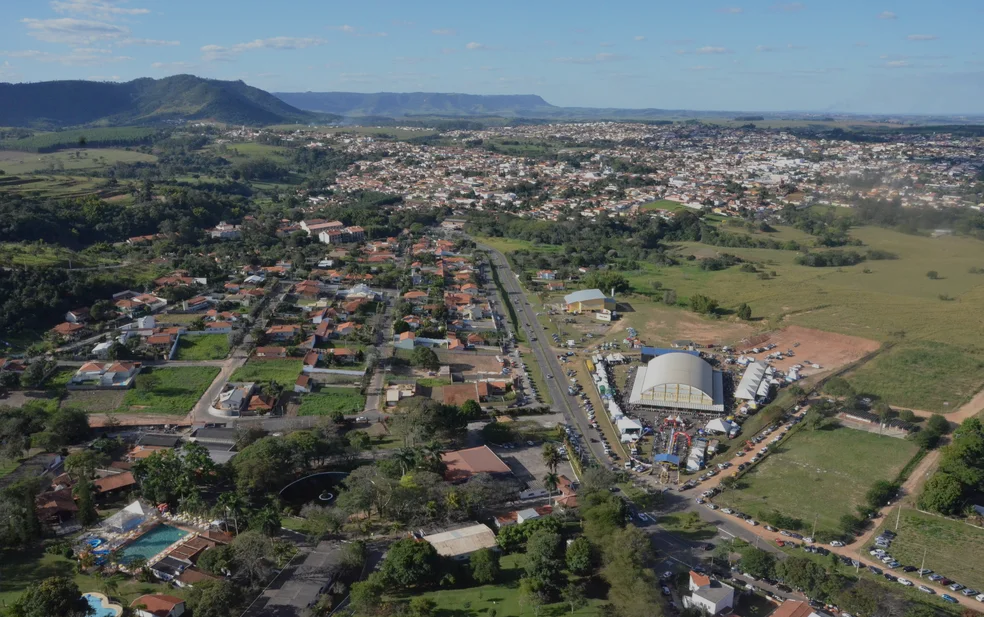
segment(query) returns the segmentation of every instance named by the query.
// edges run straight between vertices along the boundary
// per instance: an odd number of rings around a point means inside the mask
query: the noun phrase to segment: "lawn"
[[[20,466],[20,461],[2,460],[0,463],[0,478],[4,477],[12,472]]]
[[[665,210],[674,211],[682,209],[687,209],[687,206],[685,206],[679,202],[671,200],[667,200],[663,199],[641,205],[639,209],[648,210]]]
[[[43,154],[27,152],[6,152],[4,157],[0,160],[0,169],[10,175],[26,174],[38,172],[55,171],[85,172],[107,168],[116,163],[150,163],[158,161],[156,156],[139,152],[120,149],[99,149],[82,149],[77,157],[75,149]]]
[[[87,255],[83,255],[62,247],[46,244],[0,243],[0,265],[15,266],[61,266],[66,267],[70,264],[74,267],[88,267],[95,266],[109,262]]]
[[[273,360],[250,360],[242,367],[236,370],[230,381],[241,382],[267,382],[274,381],[286,387],[292,387],[301,371],[303,363],[300,359],[277,359]]]
[[[840,518],[845,514],[855,514],[855,507],[863,503],[865,494],[877,480],[895,480],[908,461],[918,452],[918,446],[907,441],[834,425],[826,430],[799,429],[782,444],[776,453],[771,454],[742,477],[740,490],[726,490],[714,501],[720,505],[736,508],[757,519],[774,510],[801,520],[806,531],[810,532],[816,516],[817,529],[836,533],[840,531]]]
[[[151,414],[184,415],[192,409],[221,370],[217,367],[196,367],[153,368],[145,370],[136,377],[136,386],[127,391],[119,411],[123,413],[137,412]]]
[[[979,349],[927,342],[911,342],[888,350],[849,375],[848,379],[858,393],[875,395],[887,401],[890,405],[943,413],[956,410],[984,386],[984,355]]]
[[[449,589],[427,592],[418,595],[428,598],[436,603],[436,615],[454,615],[458,617],[477,617],[488,614],[493,609],[497,615],[507,616],[532,615],[533,610],[519,602],[519,581],[524,573],[525,554],[511,554],[501,557],[499,583],[462,589]],[[603,600],[589,597],[587,606],[576,611],[572,617],[594,617],[602,614],[601,607]],[[561,617],[571,614],[569,605],[559,603],[543,606],[539,615],[545,617]]]
[[[980,560],[984,552],[984,530],[966,524],[905,508],[899,518],[899,528],[895,530],[896,512],[892,512],[885,520],[884,527],[897,532],[898,536],[891,546],[890,553],[903,564],[921,566],[925,554],[925,567],[979,591],[984,591],[984,563]]]
[[[334,387],[322,387],[318,392],[302,395],[298,415],[328,415],[336,411],[349,415],[360,413],[365,409],[366,398],[360,392],[358,388]]]
[[[74,580],[83,593],[94,591],[104,593],[106,579],[101,579],[91,575],[79,574],[76,568],[76,562],[59,555],[51,555],[43,553],[39,546],[25,550],[0,552],[4,565],[3,570],[4,574],[0,581],[0,606],[8,606],[28,588],[35,585],[45,578],[56,576],[63,576]],[[119,581],[117,591],[111,594],[113,598],[127,605],[138,597],[147,593],[165,593],[181,597],[185,593],[179,588],[173,588],[164,584],[152,584],[136,582],[131,579],[120,577],[114,580]]]
[[[669,532],[686,539],[697,542],[708,541],[718,533],[717,528],[714,524],[701,520],[699,514],[695,512],[687,513],[668,514],[659,518],[658,522],[660,526]]]
[[[536,385],[538,392],[540,401],[544,404],[549,406],[553,404],[551,396],[546,384],[544,376],[533,353],[522,353],[521,357],[531,380]]]
[[[78,370],[74,368],[63,367],[55,370],[42,384],[45,389],[49,391],[62,391],[66,389],[68,383]]]
[[[207,334],[193,336],[185,335],[181,336],[174,360],[198,361],[203,360],[217,360],[225,358],[229,352],[228,334]]]

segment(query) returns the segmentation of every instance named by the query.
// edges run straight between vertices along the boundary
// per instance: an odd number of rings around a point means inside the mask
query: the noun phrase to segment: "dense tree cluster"
[[[920,507],[948,515],[960,514],[968,506],[970,498],[984,490],[984,426],[978,418],[970,418],[954,431],[951,443],[942,448],[938,469],[925,486],[919,500]]]

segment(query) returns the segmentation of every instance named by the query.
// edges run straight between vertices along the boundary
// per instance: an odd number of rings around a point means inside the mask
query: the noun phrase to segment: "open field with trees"
[[[206,360],[216,360],[225,358],[229,352],[228,334],[207,334],[205,335],[183,335],[180,339],[174,359],[191,361]]]
[[[94,148],[127,146],[148,143],[157,130],[152,128],[130,127],[104,127],[37,133],[30,136],[17,139],[8,139],[0,141],[0,149],[31,152],[49,152],[63,148],[74,148],[87,147]]]
[[[196,367],[177,367],[145,369],[137,376],[135,386],[126,392],[120,412],[125,413],[138,413],[184,415],[192,409],[221,370],[217,367]]]
[[[286,387],[292,387],[301,371],[303,362],[299,359],[288,359],[258,360],[254,359],[235,371],[232,376],[231,381],[242,382],[265,382],[274,381]]]
[[[720,505],[735,508],[762,522],[771,522],[776,526],[799,529],[809,533],[816,518],[817,530],[833,534],[842,533],[842,518],[846,515],[856,515],[856,507],[865,504],[866,494],[878,480],[894,481],[900,472],[918,451],[918,447],[909,441],[841,427],[835,424],[816,430],[803,427],[740,479],[738,489],[725,491],[714,501]],[[773,521],[775,512],[795,521]]]
[[[984,386],[984,356],[979,348],[962,347],[931,342],[915,341],[893,347],[847,376],[856,393],[864,395],[875,395],[891,405],[940,413],[955,411]]]
[[[925,555],[925,567],[973,589],[984,590],[984,565],[980,557],[984,552],[984,530],[961,522],[903,507],[900,518],[893,512],[885,519],[882,529],[894,530],[898,535],[891,545],[890,553],[902,563],[921,567]],[[898,517],[898,529],[894,526]]]
[[[349,388],[343,387],[323,387],[314,393],[302,395],[298,415],[329,415],[334,412],[339,411],[347,415],[359,413],[365,408],[366,399],[356,387]]]
[[[0,170],[12,175],[61,171],[74,173],[106,168],[116,163],[153,163],[158,160],[156,156],[132,150],[114,149],[93,149],[85,148],[46,153],[18,152],[14,151],[0,152]]]

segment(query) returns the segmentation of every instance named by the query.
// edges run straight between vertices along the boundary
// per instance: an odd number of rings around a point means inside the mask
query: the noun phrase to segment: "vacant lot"
[[[302,360],[297,359],[260,360],[253,359],[233,373],[231,380],[239,382],[264,382],[275,381],[285,386],[292,387],[301,371],[302,367]]]
[[[889,552],[903,564],[921,566],[925,554],[925,567],[964,585],[980,591],[984,590],[984,563],[980,560],[984,550],[984,530],[962,523],[904,508],[899,520],[898,537],[892,544]],[[887,528],[895,530],[896,517],[894,513],[886,519]]]
[[[225,358],[229,352],[228,334],[205,334],[207,335],[184,336],[180,338],[177,351],[174,359],[191,361],[208,360],[216,360]]]
[[[928,411],[945,413],[956,410],[984,386],[984,354],[978,349],[928,342],[912,342],[900,344],[877,357],[849,375],[849,380],[857,392],[876,395],[892,405]]]
[[[663,210],[674,211],[687,208],[684,205],[676,201],[663,199],[641,205],[639,209],[648,210]]]
[[[833,532],[840,531],[839,519],[845,514],[855,514],[855,507],[863,502],[865,494],[877,480],[894,480],[905,464],[919,451],[915,444],[902,440],[836,426],[827,430],[813,430],[802,428],[785,442],[777,453],[771,454],[742,478],[743,489],[725,491],[715,502],[736,508],[756,518],[774,510],[802,520],[808,532],[817,516],[817,528]]]
[[[366,400],[358,388],[330,387],[322,387],[318,392],[302,395],[298,415],[328,415],[336,411],[349,415],[362,412],[365,407]]]
[[[487,615],[493,610],[499,615],[532,615],[534,611],[520,602],[519,581],[524,573],[525,554],[511,554],[501,557],[501,570],[496,584],[478,586],[462,589],[449,589],[418,594],[436,602],[436,615],[454,615],[458,617],[476,617]],[[602,614],[601,608],[602,600],[590,597],[587,605],[571,614],[569,605],[560,603],[543,606],[538,613],[543,617],[594,617]]]
[[[122,404],[126,393],[122,391],[100,390],[88,390],[86,391],[71,391],[66,394],[61,403],[62,407],[68,407],[80,409],[90,413],[98,413],[111,412],[117,410]]]
[[[137,376],[135,387],[127,391],[119,411],[123,413],[135,413],[183,415],[191,410],[220,371],[217,367],[196,367],[157,368],[145,370]]]

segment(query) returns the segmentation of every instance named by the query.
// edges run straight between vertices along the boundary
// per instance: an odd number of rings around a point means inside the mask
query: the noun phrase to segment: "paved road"
[[[235,421],[231,418],[223,418],[212,415],[209,411],[210,403],[221,391],[235,371],[246,363],[246,359],[241,357],[234,357],[220,362],[222,367],[219,373],[188,415],[188,421],[195,423],[217,422],[222,420]]]
[[[591,450],[596,460],[603,463],[607,458],[600,442],[592,442],[590,437],[594,434],[586,415],[576,404],[571,403],[575,400],[566,392],[564,375],[566,374],[557,359],[556,352],[548,345],[549,337],[540,324],[516,276],[512,271],[504,255],[488,246],[477,245],[489,253],[491,264],[496,270],[508,297],[502,300],[512,304],[519,320],[519,327],[523,330],[534,358],[545,378],[546,386],[553,401],[554,409],[563,413],[568,424],[576,425],[584,438],[584,442]],[[507,322],[509,316],[503,316]]]

